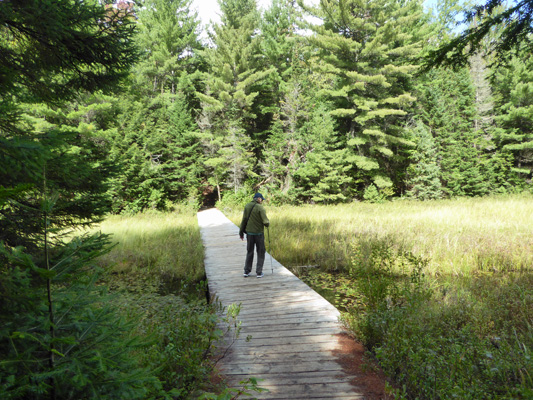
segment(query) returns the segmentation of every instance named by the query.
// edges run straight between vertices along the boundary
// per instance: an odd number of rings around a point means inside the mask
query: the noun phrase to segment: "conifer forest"
[[[153,0],[138,3],[120,1],[114,10],[120,10],[120,41],[99,50],[115,54],[96,63],[88,57],[90,44],[82,38],[71,38],[73,46],[55,47],[60,38],[38,30],[43,26],[33,26],[30,32],[5,27],[2,35],[4,60],[10,62],[3,71],[2,132],[17,132],[17,141],[27,140],[50,155],[49,176],[64,174],[79,177],[77,187],[61,188],[71,195],[90,189],[98,210],[110,209],[115,213],[165,208],[171,203],[200,199],[205,191],[211,189],[219,196],[262,188],[276,203],[332,203],[393,198],[403,196],[422,200],[463,196],[476,196],[529,190],[533,168],[531,56],[528,37],[501,62],[493,50],[503,28],[495,26],[483,37],[465,65],[427,67],[427,55],[457,35],[456,21],[462,4],[451,0],[438,2],[429,12],[420,1],[321,1],[318,8],[305,8],[295,1],[274,0],[270,8],[260,11],[253,0],[221,0],[221,23],[204,27],[188,0]],[[32,182],[31,173],[8,164],[10,160],[2,158],[3,185],[8,191]],[[26,46],[36,46],[40,61],[19,60]],[[122,79],[111,92],[102,87],[117,83],[119,71],[104,77],[111,68],[119,68]],[[28,147],[10,146],[12,152],[32,153]],[[50,21],[59,33],[59,21]],[[66,161],[76,157],[76,166]],[[44,44],[39,35],[48,35]]]
[[[181,381],[170,388],[152,372],[162,366],[155,358],[137,362],[147,343],[125,334],[133,329],[128,310],[118,319],[115,312],[127,306],[108,292],[104,270],[96,260],[111,251],[111,236],[84,229],[109,217],[214,206],[215,202],[241,203],[259,190],[273,206],[294,206],[378,203],[402,199],[427,201],[533,192],[533,105],[532,0],[508,2],[490,0],[481,8],[462,0],[440,0],[430,5],[418,0],[275,0],[264,10],[253,0],[219,0],[220,22],[204,24],[189,0],[0,0],[0,393],[5,399],[154,398],[185,398],[194,391],[201,362],[193,362],[175,374]],[[204,318],[188,335],[210,344],[211,311],[182,304],[185,321],[195,315]]]

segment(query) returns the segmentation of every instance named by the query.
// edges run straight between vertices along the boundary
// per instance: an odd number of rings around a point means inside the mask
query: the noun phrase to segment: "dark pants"
[[[252,267],[254,255],[254,245],[256,248],[258,257],[256,267],[256,272],[259,276],[262,273],[266,250],[265,248],[264,235],[262,234],[260,235],[247,235],[247,252],[245,264],[244,272],[248,274],[252,271]]]

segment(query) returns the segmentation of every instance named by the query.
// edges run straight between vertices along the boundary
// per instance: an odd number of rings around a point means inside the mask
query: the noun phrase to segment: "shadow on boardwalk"
[[[218,364],[221,372],[227,379],[230,386],[237,387],[241,381],[251,376],[261,379],[259,386],[270,391],[256,395],[260,399],[382,399],[384,381],[381,376],[369,380],[369,375],[360,373],[363,348],[346,335],[338,321],[339,313],[336,308],[315,292],[268,254],[265,259],[264,278],[258,279],[254,276],[243,278],[243,264],[246,252],[246,243],[238,238],[238,228],[218,210],[211,209],[197,213],[205,250],[205,267],[210,293],[218,298],[224,307],[234,304],[241,304],[239,319],[242,323],[242,329],[238,338],[233,342],[226,355]]]

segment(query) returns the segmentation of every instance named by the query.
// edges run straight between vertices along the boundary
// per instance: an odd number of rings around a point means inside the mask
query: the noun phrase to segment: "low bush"
[[[182,297],[171,294],[162,295],[145,289],[142,295],[137,291],[120,292],[115,301],[119,313],[135,324],[128,334],[132,338],[142,339],[144,346],[135,350],[132,355],[139,365],[153,373],[162,385],[152,395],[160,396],[164,394],[180,399],[189,398],[203,387],[212,369],[209,354],[213,344],[220,336],[220,332],[214,329],[218,319],[215,307],[204,300],[186,300]]]

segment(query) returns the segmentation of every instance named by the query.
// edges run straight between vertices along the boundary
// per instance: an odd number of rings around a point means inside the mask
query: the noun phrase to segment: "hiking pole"
[[[269,228],[267,225],[268,238],[269,246],[269,250],[271,261],[271,265],[272,275],[273,273],[273,263],[272,259],[271,246],[270,235]]]

